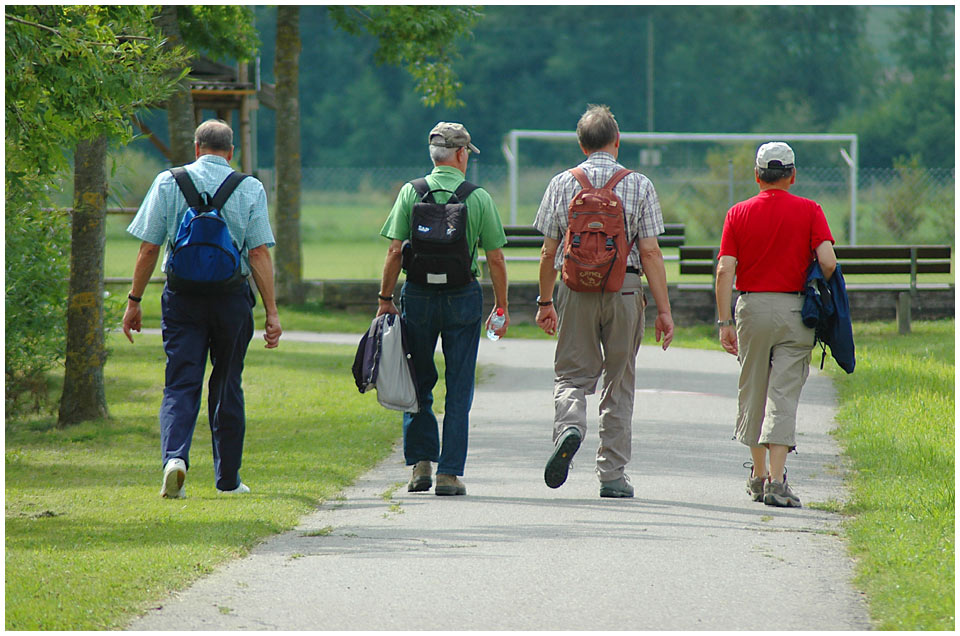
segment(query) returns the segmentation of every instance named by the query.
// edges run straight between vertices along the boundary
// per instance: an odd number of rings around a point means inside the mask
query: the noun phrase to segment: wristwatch
[[[549,306],[553,304],[553,300],[551,299],[546,300],[548,301],[541,301],[541,297],[538,295],[536,299],[537,305],[541,307],[544,307]]]
[[[735,325],[735,320],[733,319],[730,319],[726,320],[718,320],[716,324],[719,327],[731,326]]]

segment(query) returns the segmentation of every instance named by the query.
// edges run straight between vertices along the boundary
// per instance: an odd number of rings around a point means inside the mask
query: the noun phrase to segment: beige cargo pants
[[[646,304],[641,276],[629,272],[620,291],[603,293],[573,292],[560,282],[557,289],[558,341],[555,356],[555,376],[554,399],[555,404],[554,441],[569,427],[576,427],[585,438],[586,431],[586,396],[594,393],[600,383],[599,422],[600,444],[597,451],[597,472],[601,481],[619,479],[631,457],[632,418],[635,392],[635,361],[644,331],[644,308]]]

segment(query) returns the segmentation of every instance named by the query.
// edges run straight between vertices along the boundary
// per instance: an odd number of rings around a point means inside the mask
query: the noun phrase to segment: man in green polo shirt
[[[432,462],[438,462],[435,495],[465,495],[467,490],[459,477],[463,475],[467,450],[469,412],[472,404],[476,362],[482,319],[482,290],[476,278],[481,273],[476,259],[478,246],[484,247],[495,297],[494,307],[486,325],[499,308],[504,310],[505,322],[496,332],[500,337],[506,333],[509,323],[506,268],[502,248],[506,240],[498,210],[489,194],[479,186],[463,200],[467,207],[466,242],[469,250],[470,270],[465,284],[448,284],[446,276],[441,275],[419,282],[407,279],[402,286],[400,298],[401,313],[394,301],[394,291],[402,265],[402,243],[412,237],[411,219],[414,205],[422,199],[411,182],[402,188],[380,234],[391,241],[386,255],[379,298],[378,316],[385,313],[401,314],[407,328],[411,356],[415,366],[420,412],[403,414],[404,453],[406,464],[414,469],[407,489],[412,492],[429,490],[432,485]],[[425,178],[437,203],[445,203],[464,181],[470,153],[480,154],[463,124],[440,122],[428,134],[429,152],[435,167]],[[432,391],[439,377],[433,357],[438,338],[442,338],[445,364],[446,397],[443,421],[442,444],[437,419],[433,411]]]

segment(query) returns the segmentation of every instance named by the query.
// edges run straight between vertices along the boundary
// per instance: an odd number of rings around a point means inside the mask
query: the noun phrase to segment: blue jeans
[[[200,408],[206,360],[208,353],[213,368],[208,385],[208,415],[212,438],[214,472],[218,490],[231,490],[238,487],[245,429],[244,397],[241,382],[245,354],[253,334],[253,294],[247,284],[240,293],[214,296],[187,295],[171,291],[165,286],[162,296],[162,333],[164,349],[167,358],[164,393],[159,414],[163,466],[171,458],[181,458],[189,465],[189,451]]]
[[[437,289],[409,282],[404,283],[401,293],[402,316],[406,324],[417,378],[420,412],[403,414],[404,453],[406,464],[411,465],[423,460],[438,462],[437,474],[463,475],[467,451],[469,416],[474,391],[475,371],[482,316],[482,291],[478,282],[474,281],[463,286],[451,289]],[[434,357],[438,337],[442,337],[442,349],[444,357],[446,395],[443,421],[442,446],[438,432],[438,422],[433,410],[433,389],[439,379]]]

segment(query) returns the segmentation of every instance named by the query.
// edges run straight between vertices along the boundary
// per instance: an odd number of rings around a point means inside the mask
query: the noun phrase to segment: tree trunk
[[[166,106],[170,141],[168,158],[175,167],[195,161],[194,138],[195,130],[198,124],[195,119],[194,108],[189,82],[185,77],[180,83],[178,90],[168,98]],[[177,19],[177,5],[163,5],[157,18],[157,23],[165,38],[164,46],[168,49],[178,45],[184,45]]]
[[[103,369],[106,359],[103,312],[105,231],[107,182],[106,177],[106,136],[77,143],[75,155],[74,194],[69,290],[67,314],[67,342],[64,383],[59,412],[59,426],[67,425],[108,416],[104,387]]]
[[[302,268],[300,228],[301,163],[300,130],[300,113],[298,80],[301,43],[299,35],[299,7],[295,5],[282,5],[277,8],[277,29],[274,73],[276,80],[276,120],[275,155],[277,198],[275,203],[276,243],[277,301],[284,304],[301,304],[304,300],[304,287],[302,283]]]

